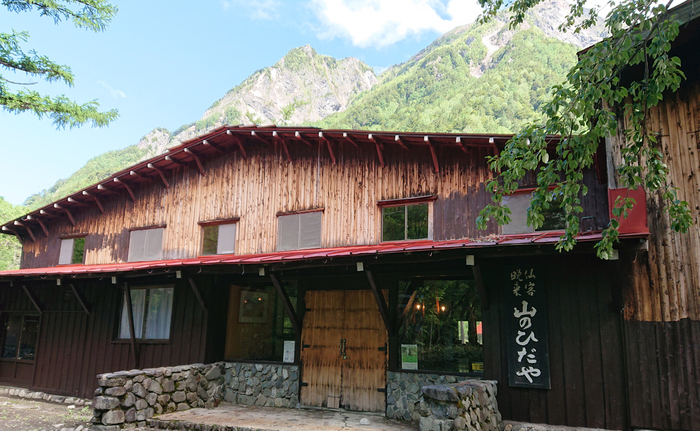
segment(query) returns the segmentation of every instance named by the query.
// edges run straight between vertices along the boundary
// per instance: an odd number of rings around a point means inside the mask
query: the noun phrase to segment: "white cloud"
[[[320,36],[328,38],[340,37],[349,38],[353,45],[361,47],[382,47],[390,45],[409,37],[427,31],[434,31],[444,33],[458,26],[473,22],[482,10],[476,0],[312,0],[312,8],[314,8],[323,24],[324,30]]]
[[[100,83],[104,88],[108,90],[113,98],[126,98],[126,94],[122,91],[114,88],[105,82],[103,81],[98,81],[99,85]]]
[[[278,0],[221,0],[220,3],[224,11],[233,8],[246,11],[250,18],[254,19],[265,20],[273,19],[279,17],[279,9],[282,3]]]

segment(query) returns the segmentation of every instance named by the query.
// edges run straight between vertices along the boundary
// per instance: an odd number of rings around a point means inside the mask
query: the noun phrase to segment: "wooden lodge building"
[[[20,269],[0,272],[0,382],[64,395],[92,397],[99,373],[195,363],[292,364],[299,367],[298,404],[392,413],[399,402],[386,394],[403,375],[497,380],[499,409],[504,419],[592,428],[700,430],[700,263],[698,149],[700,90],[696,45],[698,20],[685,24],[674,49],[683,60],[688,81],[654,110],[655,126],[670,162],[671,180],[694,209],[695,223],[688,234],[672,234],[659,197],[634,191],[638,204],[621,227],[618,260],[601,261],[592,247],[609,221],[611,201],[627,190],[615,188],[616,137],[600,148],[594,168],[584,173],[589,192],[584,198],[579,242],[573,252],[559,253],[553,248],[562,227],[556,210],[547,216],[546,230],[534,232],[524,222],[532,184],[526,183],[508,199],[514,220],[507,226],[476,230],[475,218],[490,198],[484,183],[493,177],[484,158],[502,149],[509,136],[489,135],[397,133],[278,127],[221,127],[2,226],[3,233],[16,235],[24,245]]]

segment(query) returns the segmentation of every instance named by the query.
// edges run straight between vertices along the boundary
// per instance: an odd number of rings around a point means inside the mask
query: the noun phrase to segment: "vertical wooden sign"
[[[516,387],[551,389],[548,350],[548,339],[546,309],[546,297],[545,286],[541,275],[534,265],[518,265],[504,267],[503,300],[504,311],[502,315],[503,323],[506,327],[509,386]]]

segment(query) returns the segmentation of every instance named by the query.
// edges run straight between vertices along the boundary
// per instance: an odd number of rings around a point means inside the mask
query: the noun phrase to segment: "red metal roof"
[[[116,274],[144,270],[170,268],[183,268],[191,266],[218,265],[253,265],[344,257],[381,255],[411,252],[425,252],[441,250],[469,249],[511,245],[512,246],[533,244],[537,245],[554,244],[559,240],[560,231],[550,231],[524,234],[504,235],[473,240],[467,239],[442,241],[422,240],[384,243],[372,245],[347,246],[330,248],[298,250],[251,255],[223,255],[201,256],[196,258],[92,265],[65,265],[50,267],[0,271],[0,278],[13,277],[32,277],[81,275],[86,274]],[[600,232],[581,233],[577,238],[579,242],[599,241],[602,237]],[[643,238],[649,234],[648,229],[637,232],[620,233],[620,238]]]

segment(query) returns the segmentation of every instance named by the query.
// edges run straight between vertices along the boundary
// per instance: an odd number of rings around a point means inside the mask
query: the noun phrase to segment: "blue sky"
[[[186,1],[113,1],[120,11],[104,33],[94,33],[75,28],[68,22],[55,23],[35,12],[17,14],[0,9],[0,32],[28,31],[31,37],[24,46],[25,50],[33,49],[59,63],[69,65],[75,76],[75,86],[71,88],[61,83],[32,85],[32,89],[54,95],[63,94],[82,103],[98,98],[102,110],[117,108],[121,116],[107,128],[97,129],[88,126],[71,130],[57,130],[48,119],[39,120],[31,113],[16,115],[0,110],[0,195],[14,204],[21,204],[29,195],[50,187],[57,179],[68,177],[91,158],[106,151],[120,149],[133,144],[156,126],[171,130],[197,120],[212,103],[256,70],[273,64],[292,48],[309,44],[320,53],[338,58],[356,57],[379,71],[408,59],[444,32],[475,19],[479,11],[475,0],[226,0]],[[3,70],[1,74],[8,80],[27,82],[30,78]]]

